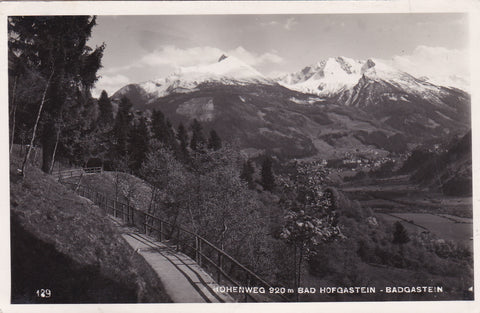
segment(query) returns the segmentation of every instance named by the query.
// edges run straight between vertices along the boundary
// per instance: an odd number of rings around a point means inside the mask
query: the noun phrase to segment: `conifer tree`
[[[185,160],[188,156],[188,150],[187,150],[189,138],[188,133],[185,127],[181,122],[178,127],[177,134],[176,136],[179,141],[179,147],[180,153],[182,156]]]
[[[127,97],[122,97],[115,120],[115,122],[112,133],[114,142],[113,143],[113,148],[114,158],[119,157],[126,157],[128,149],[127,142],[129,134],[130,134],[132,118],[133,118],[131,110],[132,105],[130,101]]]
[[[98,126],[103,127],[107,127],[113,124],[114,119],[113,118],[113,110],[111,102],[106,91],[104,90],[103,90],[98,101],[98,105],[99,113],[97,120],[97,122]]]
[[[249,189],[254,189],[255,187],[253,179],[253,175],[255,171],[251,161],[250,159],[243,163],[242,171],[240,177],[242,179],[246,182],[247,182]]]
[[[394,230],[392,243],[400,245],[402,245],[409,242],[411,240],[410,239],[407,232],[405,228],[402,224],[402,223],[398,221],[394,223],[395,230]]]
[[[200,123],[195,119],[194,119],[191,126],[192,133],[192,137],[190,143],[190,148],[195,151],[198,150],[201,145],[205,144],[205,139],[203,133],[203,129]]]
[[[175,132],[173,126],[168,118],[167,118],[165,123],[166,125],[166,139],[167,139],[166,143],[169,148],[178,156],[178,152],[179,148],[176,140],[175,139],[176,137]]]
[[[129,167],[135,174],[139,171],[141,167],[143,162],[144,162],[149,151],[149,135],[145,117],[140,117],[135,123],[130,133],[128,146],[128,150],[130,155],[129,160],[130,162]]]
[[[167,145],[169,141],[169,133],[164,114],[159,110],[154,110],[152,113],[152,119],[151,126],[153,137],[154,138],[158,140],[158,141]]]
[[[222,143],[220,138],[215,130],[212,129],[210,132],[210,136],[208,140],[208,148],[214,150],[218,150],[222,147]]]
[[[275,181],[272,169],[272,159],[268,156],[266,156],[262,164],[261,175],[261,182],[264,189],[268,191],[272,191],[275,186]]]

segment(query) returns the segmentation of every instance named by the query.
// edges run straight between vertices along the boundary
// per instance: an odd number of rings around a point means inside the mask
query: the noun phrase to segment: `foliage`
[[[272,161],[271,157],[267,156],[266,156],[262,164],[261,173],[261,183],[265,190],[270,191],[274,190],[275,184],[275,179],[273,174],[272,165]]]
[[[180,123],[177,131],[176,138],[178,139],[179,143],[179,157],[182,161],[186,161],[188,157],[188,144],[189,138],[188,133],[186,129],[182,123]]]
[[[152,113],[151,129],[153,134],[153,137],[160,142],[164,143],[164,145],[173,149],[174,147],[175,135],[171,126],[170,122],[167,120],[162,112],[158,110],[154,110]]]
[[[108,96],[107,91],[103,90],[98,101],[98,106],[99,112],[97,120],[97,123],[99,127],[108,127],[113,124],[114,119],[113,115],[113,111],[112,104]]]
[[[210,136],[208,140],[208,147],[209,149],[218,150],[222,147],[222,143],[220,138],[215,130],[211,130],[210,132]]]
[[[337,217],[335,211],[335,192],[330,189],[324,189],[324,185],[327,173],[324,167],[316,161],[311,163],[296,163],[294,171],[289,178],[283,180],[284,196],[282,203],[287,213],[285,217],[285,222],[280,237],[293,246],[295,250],[294,256],[295,260],[295,285],[300,287],[301,279],[302,265],[305,257],[311,256],[314,251],[314,247],[323,242],[328,242],[343,236],[337,224]]]
[[[394,223],[395,230],[394,230],[392,243],[402,245],[410,241],[410,239],[406,230],[402,224],[400,224],[402,223],[398,221]]]
[[[147,126],[145,117],[141,117],[135,121],[132,129],[128,139],[128,149],[130,156],[131,162],[128,167],[136,174],[140,169],[142,164],[145,160],[147,154],[149,150],[149,132]]]
[[[315,246],[322,242],[326,242],[339,235],[340,231],[338,227],[332,227],[332,216],[327,216],[320,218],[314,217],[306,214],[302,209],[299,212],[289,211],[285,217],[285,226],[280,236],[288,242],[306,249],[308,253],[311,247]]]
[[[243,163],[242,170],[240,176],[240,178],[244,180],[248,185],[249,189],[254,189],[255,187],[254,181],[253,179],[253,175],[255,172],[255,170],[252,164],[252,161],[249,159]]]
[[[21,89],[32,88],[25,85],[22,79],[26,73],[33,73],[42,78],[33,83],[43,89],[43,96],[39,103],[35,97],[31,99],[22,99],[33,102],[23,104],[37,109],[23,112],[37,115],[35,124],[26,126],[33,129],[31,141],[36,141],[36,133],[37,127],[43,154],[42,163],[42,171],[49,172],[59,145],[64,146],[64,150],[79,140],[78,132],[64,130],[65,126],[81,122],[79,118],[82,107],[88,106],[90,95],[89,91],[97,79],[96,73],[101,66],[100,62],[103,54],[104,46],[98,47],[94,50],[86,45],[87,41],[96,22],[95,17],[83,16],[17,16],[8,18],[9,46],[10,60],[12,61],[10,73]],[[10,95],[18,93],[11,87]],[[16,65],[19,61],[23,66]]]
[[[193,150],[198,150],[200,146],[206,143],[205,136],[204,138],[203,132],[203,128],[199,122],[197,121],[199,120],[194,119],[191,125],[192,135],[190,143],[190,148]]]
[[[125,97],[122,97],[115,120],[114,126],[112,131],[113,143],[113,154],[122,157],[126,156],[128,151],[128,147],[127,142],[131,131],[133,116],[131,109],[132,105],[129,99]]]

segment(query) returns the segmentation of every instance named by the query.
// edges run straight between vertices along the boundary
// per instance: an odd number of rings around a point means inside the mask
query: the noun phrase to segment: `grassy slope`
[[[11,201],[12,281],[12,303],[101,303],[162,302],[172,302],[166,294],[160,281],[152,269],[121,237],[108,217],[89,201],[78,196],[35,168],[28,168],[27,176],[24,181],[15,173],[20,161],[14,157],[11,161],[10,183]],[[39,288],[50,288],[53,296],[48,299],[36,297],[34,293]]]
[[[82,184],[93,188],[100,193],[105,194],[111,199],[115,199],[115,186],[117,180],[117,186],[118,200],[121,202],[127,203],[126,197],[128,196],[131,205],[136,208],[142,210],[147,210],[150,204],[152,190],[149,184],[143,180],[131,174],[123,173],[107,172],[107,171],[100,174],[83,176],[80,181]],[[66,181],[78,184],[79,180],[78,178],[74,178]]]

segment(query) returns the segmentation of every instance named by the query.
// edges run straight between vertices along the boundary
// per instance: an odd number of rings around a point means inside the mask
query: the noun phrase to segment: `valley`
[[[188,125],[193,120],[199,120],[205,128],[217,131],[226,142],[234,143],[244,159],[251,161],[257,171],[265,156],[271,156],[278,185],[270,192],[281,201],[264,201],[271,211],[280,210],[285,197],[283,189],[292,175],[291,163],[298,170],[305,166],[313,172],[306,174],[312,181],[327,174],[321,185],[334,190],[339,227],[347,239],[315,247],[315,253],[321,255],[327,250],[333,254],[327,257],[310,256],[306,270],[297,270],[297,274],[304,272],[304,284],[372,284],[376,286],[389,286],[400,280],[405,284],[418,284],[426,280],[438,280],[456,285],[449,290],[449,295],[455,297],[470,297],[461,291],[465,283],[454,282],[456,277],[463,276],[460,272],[440,268],[450,261],[461,265],[467,273],[473,250],[473,224],[472,219],[470,105],[469,95],[459,89],[437,85],[373,60],[360,61],[339,57],[325,60],[276,82],[267,80],[245,81],[243,75],[237,82],[233,75],[227,79],[209,75],[208,67],[204,67],[200,82],[185,84],[177,75],[171,86],[182,86],[181,90],[169,89],[158,97],[158,91],[142,89],[140,84],[121,89],[111,97],[113,103],[131,95],[133,105],[139,114],[149,115],[156,110],[161,110],[173,125]],[[334,296],[302,295],[303,301],[351,300],[360,298],[353,296]],[[361,296],[362,301],[385,299],[417,299],[413,296],[377,295]],[[282,228],[281,213],[270,221],[270,229]],[[395,238],[399,226],[406,242],[398,244]],[[257,173],[253,184],[258,191],[264,192]],[[223,57],[214,66],[216,70],[229,57]],[[364,270],[363,276],[354,274],[356,266]],[[434,295],[431,299],[448,296]]]
[[[472,201],[471,197],[458,197],[446,196],[439,192],[433,192],[427,189],[409,182],[405,176],[378,180],[375,184],[368,185],[360,183],[354,185],[350,184],[341,187],[350,199],[358,200],[363,207],[371,207],[376,216],[388,223],[392,224],[397,221],[401,221],[409,232],[413,234],[422,233],[431,233],[439,240],[449,240],[462,245],[471,250],[473,249],[473,234]]]
[[[58,289],[72,290],[80,284],[86,292],[79,297],[73,292],[48,301],[57,302],[189,302],[189,296],[172,297],[168,289],[177,287],[174,279],[164,285],[159,281],[172,274],[141,260],[153,254],[145,250],[152,245],[127,242],[107,213],[139,232],[192,258],[186,264],[200,267],[219,285],[246,287],[272,286],[291,291],[280,298],[285,302],[344,301],[473,300],[473,234],[471,101],[469,93],[447,79],[442,84],[385,60],[361,55],[363,60],[317,52],[318,60],[300,58],[283,70],[284,59],[274,50],[254,55],[241,46],[228,53],[215,47],[197,47],[184,56],[181,48],[165,45],[171,39],[151,34],[131,46],[123,44],[115,54],[120,61],[124,52],[138,44],[144,49],[159,42],[163,43],[148,53],[131,53],[129,61],[116,67],[103,58],[107,46],[103,43],[94,48],[86,45],[96,24],[95,16],[17,16],[9,18],[10,202],[13,251],[12,299],[19,303],[36,302],[28,276],[35,277],[29,264],[39,257],[49,270],[36,278],[47,286],[57,266],[66,274],[75,269],[76,286],[63,276]],[[301,286],[308,288],[333,286],[381,288],[389,286],[439,286],[441,293],[398,294],[383,292],[366,294],[309,294],[298,291]],[[113,85],[94,96],[92,92],[97,80]],[[49,247],[46,254],[34,247],[40,241]],[[107,277],[106,295],[97,282]],[[278,301],[274,298],[251,297],[255,301]],[[184,276],[195,290],[196,278]],[[218,287],[208,291],[214,297]],[[277,27],[269,22],[261,27]],[[210,288],[206,280],[200,288]],[[211,15],[204,23],[217,19]]]

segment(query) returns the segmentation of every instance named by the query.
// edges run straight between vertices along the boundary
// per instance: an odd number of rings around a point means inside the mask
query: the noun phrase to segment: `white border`
[[[8,91],[7,46],[7,29],[6,16],[12,15],[135,15],[222,14],[258,14],[371,13],[421,13],[464,12],[470,14],[470,58],[472,81],[472,131],[473,135],[474,225],[474,251],[479,252],[480,230],[478,226],[480,216],[476,209],[480,208],[479,189],[480,185],[479,176],[480,152],[477,146],[480,128],[474,123],[480,118],[479,98],[480,50],[480,1],[413,0],[409,1],[398,0],[394,1],[267,1],[260,2],[252,1],[223,2],[219,1],[168,2],[100,1],[28,2],[0,2],[0,96],[2,100],[0,107],[0,154],[2,158],[0,165],[1,176],[0,185],[0,273],[0,312],[136,312],[236,312],[318,312],[355,312],[359,313],[384,312],[422,312],[480,312],[479,278],[475,280],[475,289],[476,301],[398,302],[291,303],[257,304],[132,304],[110,305],[10,305],[10,253],[8,157],[8,110],[7,99]],[[479,277],[480,260],[475,252],[475,278]]]

